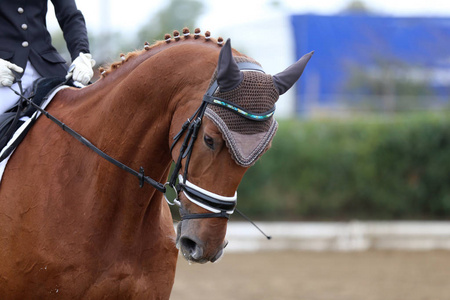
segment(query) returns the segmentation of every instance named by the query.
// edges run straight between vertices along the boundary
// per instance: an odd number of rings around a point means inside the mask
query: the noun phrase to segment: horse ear
[[[243,79],[243,75],[240,70],[232,55],[231,41],[228,39],[225,44],[222,48],[219,56],[218,67],[217,81],[221,92],[224,92],[232,90],[240,84]]]
[[[280,96],[288,90],[295,84],[302,74],[308,62],[314,53],[314,50],[300,58],[297,62],[290,66],[282,72],[278,73],[278,74],[273,76],[274,83],[277,88]]]

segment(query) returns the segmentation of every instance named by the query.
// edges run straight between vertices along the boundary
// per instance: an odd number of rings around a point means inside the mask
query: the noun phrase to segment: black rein
[[[95,145],[80,134],[52,115],[50,113],[34,103],[28,98],[23,95],[22,91],[21,82],[17,80],[21,93],[19,93],[11,88],[14,92],[29,104],[59,126],[66,132],[93,151],[103,158],[109,162],[131,174],[139,179],[139,184],[142,189],[144,183],[150,184],[152,186],[157,190],[165,194],[166,190],[164,185],[147,176],[145,176],[143,167],[140,167],[139,172],[113,158],[95,146]]]

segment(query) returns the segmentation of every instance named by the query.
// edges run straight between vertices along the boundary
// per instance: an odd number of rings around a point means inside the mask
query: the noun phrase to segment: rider
[[[17,91],[17,83],[13,84],[15,78],[12,70],[22,75],[22,84],[24,89],[30,86],[34,80],[43,77],[65,76],[69,70],[65,61],[51,44],[51,38],[46,25],[46,19],[48,0],[26,0],[16,1],[6,0],[0,2],[0,115],[13,107],[18,100],[18,96],[8,87],[12,86]],[[75,0],[51,0],[54,6],[56,16],[63,33],[74,66],[72,79],[86,85],[91,80],[95,63],[90,53],[86,25],[83,15],[77,8]]]

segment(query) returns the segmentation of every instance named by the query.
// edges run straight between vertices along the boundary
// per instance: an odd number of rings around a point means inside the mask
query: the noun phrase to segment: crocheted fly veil
[[[228,91],[223,91],[219,88],[213,95],[216,99],[223,99],[227,101],[221,105],[208,105],[205,115],[211,119],[220,130],[231,154],[234,160],[241,166],[249,166],[255,163],[258,158],[264,153],[273,138],[277,129],[278,125],[273,116],[275,104],[279,96],[274,84],[271,76],[265,74],[261,71],[248,70],[250,71],[242,71],[243,77],[242,81],[235,89]],[[250,62],[258,66],[256,62],[242,57],[235,57],[237,63]],[[258,116],[264,118],[264,120],[257,120],[247,116],[249,115]],[[217,70],[211,80],[211,86],[217,79]],[[267,112],[266,115],[260,116],[260,115]],[[237,112],[239,109],[243,114]]]
[[[232,57],[229,39],[220,53],[218,66],[212,78],[208,91],[211,95],[204,98],[211,104],[206,107],[205,115],[212,120],[221,132],[233,159],[241,166],[251,166],[266,151],[276,132],[278,125],[273,115],[275,108],[275,104],[279,97],[297,81],[306,65],[307,61],[301,66],[301,72],[298,67],[289,71],[295,64],[283,72],[273,76],[264,73],[260,65],[255,61],[246,57]],[[308,61],[313,53],[309,53]]]

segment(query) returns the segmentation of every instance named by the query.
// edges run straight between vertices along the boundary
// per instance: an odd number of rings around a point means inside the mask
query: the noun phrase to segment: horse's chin
[[[223,246],[224,247],[220,250],[218,252],[210,261],[213,263],[218,262],[222,258],[224,253],[224,249],[227,247],[228,243],[227,239],[226,241],[225,239]]]
[[[213,263],[218,262],[223,256],[224,252],[224,248],[221,248],[223,249],[219,250],[217,254],[210,260],[212,264]]]

